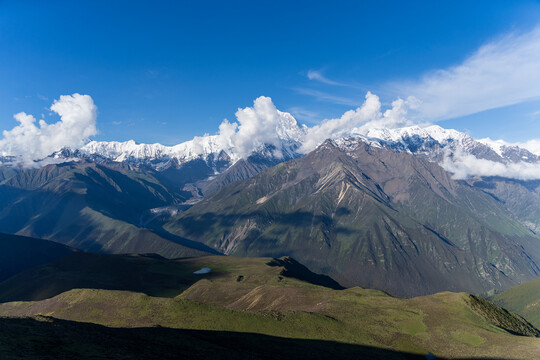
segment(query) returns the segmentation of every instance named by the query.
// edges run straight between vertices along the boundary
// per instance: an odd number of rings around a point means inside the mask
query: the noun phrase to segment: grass
[[[491,300],[497,304],[514,312],[522,316],[532,323],[536,327],[540,327],[540,278],[533,280],[511,288],[501,293],[495,295],[491,297]]]
[[[477,346],[481,345],[485,342],[484,338],[474,334],[465,331],[461,331],[460,330],[456,331],[451,331],[450,333],[452,338],[458,342],[468,345],[473,346]]]
[[[520,359],[533,358],[540,350],[540,339],[524,335],[535,335],[539,332],[519,317],[505,311],[483,299],[462,293],[443,293],[410,299],[398,299],[376,290],[353,288],[338,290],[309,282],[333,284],[328,278],[320,278],[289,258],[278,259],[264,258],[239,258],[216,256],[172,260],[168,260],[155,256],[124,256],[83,254],[68,261],[30,271],[12,279],[11,283],[32,287],[38,284],[57,284],[56,295],[38,301],[18,301],[0,304],[0,316],[15,316],[19,317],[41,315],[67,320],[121,328],[163,327],[199,331],[217,331],[231,333],[250,333],[283,338],[322,341],[391,350],[409,354],[426,355],[429,351],[439,357],[474,356]],[[71,280],[77,276],[88,283],[101,277],[102,283],[94,283],[93,288],[77,288]],[[210,267],[211,273],[198,275],[192,273],[202,267]],[[6,290],[6,283],[2,283],[0,289]],[[508,356],[508,349],[512,349],[514,355]],[[26,293],[19,286],[18,293]],[[34,284],[29,280],[36,275]]]
[[[60,359],[221,359],[298,359],[302,358],[317,359],[350,359],[354,358],[371,359],[425,359],[421,356],[372,347],[324,341],[300,339],[292,339],[258,334],[161,328],[136,328],[132,329],[104,327],[98,325],[61,320],[39,316],[32,318],[19,319],[9,318],[0,318],[0,349],[3,359],[55,360]]]

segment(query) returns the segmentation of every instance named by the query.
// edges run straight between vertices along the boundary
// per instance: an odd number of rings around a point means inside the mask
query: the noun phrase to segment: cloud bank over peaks
[[[465,153],[459,150],[451,154],[447,153],[440,165],[447,171],[453,174],[453,179],[466,179],[475,176],[495,176],[521,180],[533,180],[540,179],[540,163],[518,162],[512,162],[504,163],[478,158],[471,154]]]
[[[538,156],[540,156],[540,139],[533,139],[528,141],[520,143],[515,143],[515,145],[523,148],[528,150],[532,153]]]
[[[417,100],[412,97],[406,100],[398,99],[392,102],[392,108],[387,110],[383,114],[381,111],[381,103],[378,96],[368,92],[365,97],[365,102],[359,108],[345,112],[340,118],[324,120],[321,124],[308,128],[302,145],[299,151],[302,153],[307,153],[311,151],[325,140],[330,138],[332,139],[357,134],[366,135],[370,129],[379,128],[393,128],[406,126],[411,124],[406,116],[409,109],[414,109],[417,105]]]
[[[225,151],[234,162],[270,145],[275,147],[273,156],[280,158],[283,150],[294,157],[294,152],[306,154],[328,139],[335,139],[358,135],[404,144],[412,137],[419,137],[415,141],[436,140],[444,149],[449,149],[440,164],[457,179],[465,179],[472,176],[499,176],[524,180],[540,179],[540,164],[535,156],[516,147],[527,149],[534,154],[540,155],[540,140],[533,140],[523,143],[508,143],[501,140],[482,139],[477,141],[465,134],[435,126],[426,127],[410,120],[409,113],[418,108],[418,101],[412,97],[393,101],[390,108],[384,110],[378,96],[368,92],[362,105],[356,109],[348,111],[338,118],[324,120],[320,124],[309,127],[299,124],[291,114],[277,110],[271,98],[262,96],[254,100],[252,107],[239,108],[234,123],[224,119],[215,135],[207,135],[173,146],[166,146],[159,144],[137,144],[133,141],[121,143],[113,142],[87,142],[89,138],[97,133],[96,124],[97,109],[90,96],[77,94],[62,96],[49,108],[60,116],[60,120],[50,124],[42,120],[38,121],[31,115],[20,113],[13,116],[20,123],[10,130],[4,131],[0,144],[0,156],[14,156],[26,166],[41,166],[46,162],[36,162],[65,147],[78,149],[87,154],[97,154],[115,161],[131,158],[140,159],[177,158],[181,163]],[[479,158],[472,155],[470,150],[479,146],[487,146],[502,157],[497,161]],[[506,158],[506,151],[512,156]]]
[[[271,98],[261,96],[255,100],[253,106],[239,109],[236,114],[237,122],[223,121],[215,138],[218,148],[227,151],[235,159],[244,158],[267,143],[279,148],[283,141],[290,140],[300,145],[297,151],[301,154],[307,154],[326,140],[358,135],[371,137],[380,130],[395,129],[394,133],[400,135],[388,141],[401,141],[401,136],[409,137],[413,135],[435,139],[444,147],[448,149],[440,165],[452,174],[455,179],[464,179],[474,176],[498,176],[523,180],[540,179],[540,162],[509,161],[502,156],[504,146],[510,147],[515,146],[528,149],[533,153],[537,153],[534,149],[540,142],[533,140],[527,143],[515,144],[507,143],[501,140],[495,141],[487,139],[475,140],[469,136],[453,130],[444,129],[438,126],[426,126],[410,120],[409,113],[417,110],[419,101],[413,97],[393,101],[389,109],[383,110],[379,97],[368,91],[362,105],[356,109],[347,111],[339,118],[327,119],[317,125],[309,127],[299,125],[291,114],[278,111]],[[475,144],[484,144],[501,155],[501,161],[495,161],[474,157],[467,149]],[[280,157],[279,151],[273,155]],[[457,146],[446,146],[453,144]]]
[[[43,159],[54,152],[66,147],[79,148],[92,136],[97,134],[96,122],[97,114],[97,108],[89,95],[83,95],[76,93],[72,95],[62,95],[49,109],[60,116],[60,120],[50,124],[43,120],[36,123],[36,119],[32,116],[23,112],[15,114],[14,118],[20,124],[9,130],[2,131],[3,137],[0,141],[0,156],[14,156],[26,164],[30,164],[35,160]]]

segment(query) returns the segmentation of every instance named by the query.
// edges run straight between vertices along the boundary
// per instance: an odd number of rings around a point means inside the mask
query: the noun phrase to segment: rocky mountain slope
[[[263,169],[283,161],[303,156],[298,151],[306,137],[306,128],[299,125],[289,113],[281,113],[281,120],[276,129],[280,146],[260,147],[247,157],[238,156],[235,148],[225,144],[215,136],[198,137],[193,140],[169,147],[158,144],[140,144],[130,141],[124,143],[112,142],[91,142],[81,149],[76,151],[65,150],[51,156],[58,161],[80,158],[95,161],[118,162],[160,170],[173,171],[180,167],[193,167],[199,169],[191,178],[182,181],[196,184],[189,188],[197,199],[200,194],[208,195],[233,181],[242,180],[254,175]],[[477,140],[466,134],[434,125],[426,127],[415,126],[395,129],[372,129],[361,132],[355,128],[340,136],[357,138],[371,144],[389,148],[394,151],[407,152],[426,157],[431,161],[441,165],[450,172],[455,171],[455,164],[467,156],[506,165],[527,164],[540,164],[540,157],[523,148],[485,139]],[[540,192],[537,179],[517,179],[506,176],[491,176],[470,173],[471,183],[492,194],[520,219],[522,223],[534,231],[540,230]]]
[[[327,141],[305,157],[289,161],[263,171],[255,177],[232,184],[168,221],[164,227],[167,231],[189,239],[202,242],[228,255],[247,256],[293,256],[314,270],[331,276],[346,286],[358,285],[385,290],[395,295],[412,296],[447,290],[481,293],[504,289],[540,275],[539,237],[524,226],[498,201],[488,194],[461,181],[453,180],[450,174],[433,162],[405,151],[399,152],[355,138]]]
[[[242,255],[302,255],[301,260],[318,271],[330,274],[345,283],[385,288],[395,294],[412,295],[451,289],[480,293],[504,289],[538,276],[537,232],[540,221],[540,193],[538,180],[522,180],[491,176],[473,176],[459,181],[445,166],[464,154],[498,164],[537,164],[538,156],[519,148],[474,139],[468,135],[436,126],[393,129],[374,129],[329,141],[308,156],[299,153],[307,132],[289,114],[281,113],[277,145],[265,144],[246,156],[240,156],[237,149],[217,136],[205,136],[173,147],[127,143],[91,143],[79,150],[64,149],[48,158],[49,165],[33,168],[0,165],[0,199],[5,205],[0,212],[0,231],[50,239],[86,250],[117,253],[153,252],[170,257],[199,255],[219,252]],[[396,274],[402,274],[407,281],[401,283]],[[262,170],[264,175],[250,182]]]
[[[166,187],[150,173],[125,165],[119,165],[112,167],[84,161],[56,164],[34,169],[21,169],[13,176],[0,183],[0,200],[4,206],[0,210],[0,231],[46,239],[51,239],[82,250],[109,252],[136,253],[154,252],[169,256],[194,256],[216,252],[199,243],[195,243],[179,237],[160,234],[140,226],[141,218],[151,215],[151,209],[182,202],[189,194],[176,187]],[[167,183],[166,173],[159,173],[163,181]]]

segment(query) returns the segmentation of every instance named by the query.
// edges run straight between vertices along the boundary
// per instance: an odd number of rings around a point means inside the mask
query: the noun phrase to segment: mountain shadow
[[[115,328],[38,316],[34,318],[0,318],[0,351],[3,359],[62,359],[66,358],[89,359],[208,359],[356,359],[404,359],[417,360],[426,359],[425,355],[406,353],[371,347],[327,341],[286,338],[249,333],[161,328]]]

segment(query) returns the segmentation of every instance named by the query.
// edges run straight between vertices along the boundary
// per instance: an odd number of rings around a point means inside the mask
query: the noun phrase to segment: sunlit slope
[[[331,279],[314,274],[292,259],[212,257],[173,260],[151,257],[110,255],[108,260],[97,259],[96,273],[110,272],[108,287],[96,284],[90,288],[65,287],[66,291],[41,301],[22,301],[0,304],[0,316],[15,316],[44,315],[66,320],[85,322],[117,327],[139,327],[160,326],[183,329],[253,333],[297,339],[321,340],[366,346],[422,355],[431,352],[440,357],[489,357],[516,359],[527,359],[540,352],[540,339],[534,338],[539,332],[524,320],[483,300],[464,293],[443,293],[410,299],[398,299],[379,291],[359,288],[343,289]],[[69,272],[74,276],[81,271],[73,261],[55,279],[64,279]],[[125,276],[141,280],[139,288],[120,287],[126,284],[121,271],[126,271]],[[192,274],[203,267],[211,268],[208,274]],[[2,284],[2,292],[8,292],[9,281]],[[25,276],[35,276],[36,273],[27,272]],[[82,278],[92,272],[88,268]],[[47,279],[55,280],[50,273]],[[112,264],[117,257],[119,264]]]

